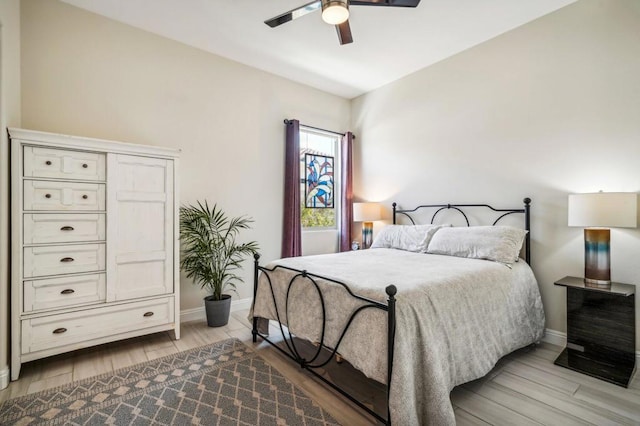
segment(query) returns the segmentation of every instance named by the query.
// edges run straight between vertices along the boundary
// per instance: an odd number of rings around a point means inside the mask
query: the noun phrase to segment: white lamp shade
[[[569,195],[568,204],[568,226],[579,227],[622,227],[633,228],[637,227],[637,193],[609,193],[599,192],[597,193],[575,194]]]
[[[342,23],[346,21],[349,17],[348,3],[344,0],[324,0],[322,3],[322,19],[327,23],[333,25],[337,25]]]
[[[381,219],[381,207],[379,203],[374,203],[369,202],[365,203],[353,203],[353,218],[354,222],[369,222],[376,221]]]

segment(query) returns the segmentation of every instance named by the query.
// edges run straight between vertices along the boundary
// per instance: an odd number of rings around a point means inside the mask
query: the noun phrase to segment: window
[[[337,229],[339,222],[340,201],[339,190],[339,176],[340,165],[339,150],[340,136],[330,133],[300,126],[300,159],[301,225],[303,229],[311,230],[316,229]]]

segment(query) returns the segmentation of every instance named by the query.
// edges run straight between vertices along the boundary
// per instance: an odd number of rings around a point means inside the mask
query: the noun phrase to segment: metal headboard
[[[445,204],[423,205],[418,206],[412,209],[398,209],[395,201],[392,205],[393,209],[393,224],[396,224],[398,213],[408,217],[412,224],[416,224],[414,220],[410,214],[422,209],[429,208],[436,208],[437,210],[433,213],[430,224],[433,224],[436,216],[443,210],[448,209],[452,209],[458,211],[465,219],[467,226],[470,226],[469,219],[462,209],[471,208],[487,208],[494,212],[501,213],[492,224],[494,226],[502,219],[506,216],[518,213],[525,215],[525,230],[528,231],[525,237],[525,260],[531,266],[530,251],[530,209],[531,199],[527,197],[523,199],[524,204],[524,208],[520,209],[498,209],[486,204]]]

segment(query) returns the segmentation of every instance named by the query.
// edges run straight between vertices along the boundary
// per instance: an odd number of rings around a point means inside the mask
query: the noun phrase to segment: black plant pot
[[[232,296],[223,294],[221,300],[214,300],[212,295],[204,298],[205,308],[208,327],[218,327],[226,325],[228,322],[230,313],[231,297]]]

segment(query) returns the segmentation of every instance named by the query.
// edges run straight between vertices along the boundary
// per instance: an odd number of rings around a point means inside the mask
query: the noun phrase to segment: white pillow
[[[473,226],[471,227],[459,227],[445,228],[438,231],[431,240],[427,249],[427,253],[490,260],[507,264],[512,264],[518,260],[521,248],[527,231],[518,228],[507,226]]]
[[[432,237],[444,225],[387,225],[377,234],[370,248],[391,248],[415,252],[425,252]]]

